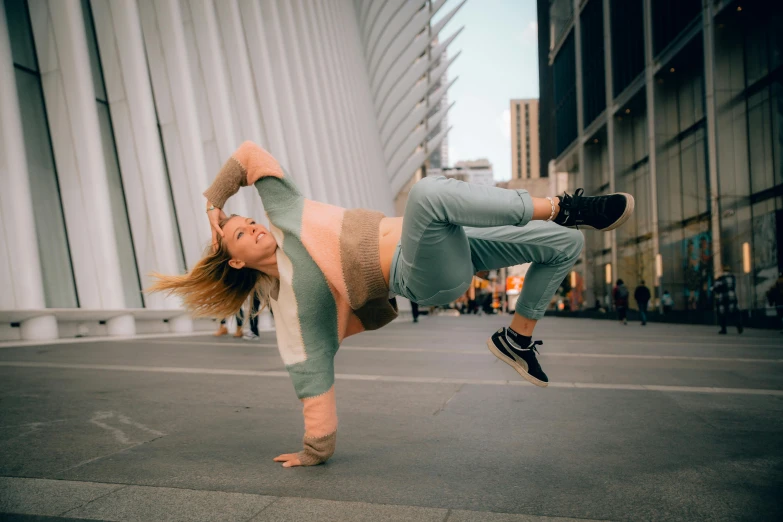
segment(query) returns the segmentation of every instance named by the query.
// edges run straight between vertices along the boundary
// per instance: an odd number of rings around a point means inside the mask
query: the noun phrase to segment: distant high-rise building
[[[512,162],[512,179],[534,179],[540,177],[539,144],[539,99],[513,99],[510,106],[511,117],[510,121],[511,127]]]
[[[487,158],[481,158],[476,160],[472,160],[458,161],[453,168],[445,168],[436,173],[452,178],[471,183],[483,185],[494,186],[495,184],[492,164]],[[435,173],[430,172],[431,175]]]

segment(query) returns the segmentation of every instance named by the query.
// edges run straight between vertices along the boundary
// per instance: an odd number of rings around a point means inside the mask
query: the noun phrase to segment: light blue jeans
[[[426,177],[412,187],[404,214],[402,236],[392,261],[390,283],[390,290],[421,305],[443,305],[454,301],[467,291],[476,272],[531,262],[515,312],[530,319],[541,319],[552,297],[578,259],[585,241],[581,232],[544,221],[532,221],[533,202],[528,192],[467,183],[443,177]]]

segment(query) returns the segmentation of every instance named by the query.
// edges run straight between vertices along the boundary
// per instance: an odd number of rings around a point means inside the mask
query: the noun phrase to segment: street
[[[279,454],[300,451],[303,426],[301,407],[276,349],[274,332],[263,332],[259,342],[203,336],[47,344],[0,348],[0,514],[2,520],[61,520],[380,521],[515,522],[541,520],[783,520],[783,337],[776,331],[749,330],[718,337],[717,327],[635,323],[546,317],[533,338],[543,339],[540,361],[552,384],[546,389],[533,387],[489,353],[484,342],[494,330],[508,323],[509,316],[422,317],[416,325],[402,319],[383,329],[348,338],[336,357],[336,390],[339,421],[336,454],[323,466],[285,469],[271,460]]]

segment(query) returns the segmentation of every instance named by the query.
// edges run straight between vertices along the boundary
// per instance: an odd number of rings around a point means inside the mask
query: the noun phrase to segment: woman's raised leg
[[[471,258],[476,270],[491,270],[526,263],[530,263],[510,327],[502,328],[493,334],[487,342],[488,347],[494,355],[511,366],[527,380],[539,386],[547,386],[548,378],[541,368],[536,357],[536,345],[542,342],[532,340],[533,330],[538,320],[543,317],[552,297],[577,260],[583,248],[584,240],[582,233],[576,230],[562,227],[553,223],[535,222],[523,227],[465,228],[471,249]]]
[[[595,197],[583,196],[580,188],[575,194],[549,199],[534,199],[525,190],[511,190],[465,183],[440,177],[423,179],[411,189],[405,213],[400,248],[393,263],[392,291],[424,305],[444,304],[455,300],[467,290],[475,272],[531,262],[511,328],[501,329],[487,341],[491,351],[536,385],[546,386],[547,380],[535,357],[536,345],[531,336],[536,321],[543,316],[551,298],[578,258],[584,242],[581,232],[565,227],[578,226],[608,231],[622,224],[633,212],[634,198],[628,194],[613,194]],[[551,218],[554,206],[554,223],[530,222],[535,219],[545,221]]]
[[[470,259],[470,246],[463,227],[496,227],[506,225],[520,227],[526,225],[535,217],[546,219],[551,215],[550,201],[544,198],[547,210],[524,190],[512,190],[472,184],[442,177],[425,178],[413,186],[410,192],[404,216],[400,251],[395,263],[394,291],[423,305],[433,305],[451,302],[466,291],[475,272]]]

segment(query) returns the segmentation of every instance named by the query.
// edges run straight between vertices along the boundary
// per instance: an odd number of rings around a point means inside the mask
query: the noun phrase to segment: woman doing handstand
[[[303,406],[305,426],[304,450],[274,458],[285,467],[320,464],[334,453],[337,425],[334,383],[334,358],[342,339],[362,331],[380,328],[397,317],[396,294],[425,306],[447,304],[463,295],[477,272],[531,262],[511,325],[492,334],[486,344],[492,353],[536,386],[546,387],[549,380],[535,357],[541,341],[532,341],[533,329],[582,251],[584,235],[573,227],[613,230],[628,219],[635,205],[629,193],[587,197],[580,188],[572,195],[533,199],[527,191],[475,185],[442,177],[425,177],[411,188],[403,218],[390,218],[371,210],[341,208],[305,199],[271,154],[247,141],[230,158],[205,194],[213,236],[213,247],[188,275],[159,277],[152,290],[176,293],[196,316],[225,317],[235,313],[252,294],[273,310],[279,351]],[[228,198],[247,185],[256,185],[270,223],[269,230],[250,218],[225,215],[221,209]]]

